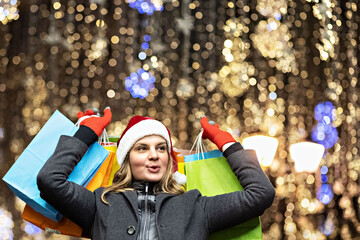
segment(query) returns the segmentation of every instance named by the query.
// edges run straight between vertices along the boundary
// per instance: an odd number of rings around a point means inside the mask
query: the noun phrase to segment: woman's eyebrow
[[[148,146],[148,144],[144,143],[137,143],[133,145],[135,146],[133,147],[144,146]]]
[[[166,145],[166,142],[160,142],[162,143],[158,143],[157,146]]]
[[[151,145],[151,144],[140,142],[133,145],[135,146],[133,147],[138,146],[147,146]],[[165,144],[166,146],[166,142],[165,141],[163,142],[156,143],[157,146]]]

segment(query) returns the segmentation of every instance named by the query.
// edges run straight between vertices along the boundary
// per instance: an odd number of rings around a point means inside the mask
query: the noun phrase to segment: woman
[[[169,130],[160,122],[150,118],[136,116],[132,118],[123,133],[118,143],[117,158],[121,167],[114,177],[113,185],[107,188],[100,188],[92,192],[79,185],[67,181],[67,177],[85,153],[87,149],[101,134],[103,130],[111,121],[111,112],[108,107],[104,112],[104,117],[90,117],[82,121],[80,128],[73,137],[62,135],[55,151],[38,174],[38,185],[42,198],[52,205],[61,213],[79,225],[94,239],[206,239],[210,233],[239,224],[250,219],[261,215],[272,204],[275,192],[273,187],[261,169],[257,160],[255,152],[251,150],[243,150],[240,144],[236,142],[230,133],[222,131],[216,126],[209,124],[205,116],[200,120],[204,133],[204,137],[214,142],[223,153],[233,171],[245,190],[237,192],[210,197],[201,196],[199,190],[183,191],[180,184],[175,181],[173,171],[177,169],[174,162],[172,145]],[[93,111],[89,110],[84,115],[92,115]],[[84,114],[80,112],[77,116],[81,118]]]

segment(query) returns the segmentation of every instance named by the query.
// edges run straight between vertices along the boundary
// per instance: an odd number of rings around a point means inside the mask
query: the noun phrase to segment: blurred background
[[[190,149],[200,129],[199,116],[205,115],[228,131],[247,148],[255,148],[263,168],[276,189],[277,196],[273,204],[262,216],[263,239],[360,239],[359,178],[360,166],[359,147],[360,94],[358,81],[359,69],[359,36],[360,12],[357,0],[219,0],[215,1],[197,0],[76,0],[26,0],[0,0],[0,174],[2,178],[56,109],[60,111],[75,123],[77,111],[94,107],[102,110],[107,106],[112,107],[113,119],[107,131],[114,136],[119,136],[133,115],[146,115],[162,121],[172,132],[174,146],[181,149]],[[77,239],[42,231],[20,218],[24,203],[11,192],[4,182],[0,180],[0,239]],[[215,146],[207,144],[210,151]]]

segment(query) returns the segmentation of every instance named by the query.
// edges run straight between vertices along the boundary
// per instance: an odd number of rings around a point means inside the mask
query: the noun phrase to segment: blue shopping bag
[[[62,218],[61,214],[53,207],[40,197],[40,193],[37,186],[36,180],[38,173],[44,164],[53,153],[61,135],[73,136],[79,128],[57,110],[54,113],[12,166],[3,178],[11,190],[21,199],[29,205],[35,210],[51,220],[58,221]],[[98,168],[106,158],[109,153],[98,143],[94,143],[89,148],[81,160],[77,165],[69,176],[68,180],[76,183],[82,185],[87,181]]]
[[[197,153],[193,154],[184,156],[184,162],[190,162],[199,160],[204,159],[219,158],[223,156],[222,152],[219,150],[212,150],[214,151],[206,152]]]

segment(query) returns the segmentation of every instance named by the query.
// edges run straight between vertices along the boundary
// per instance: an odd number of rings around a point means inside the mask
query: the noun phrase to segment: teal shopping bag
[[[191,154],[193,155],[188,155],[184,156],[184,162],[188,162],[195,161],[203,159],[209,159],[213,158],[222,157],[223,155],[221,151],[219,150],[213,150],[213,151],[201,153]]]
[[[47,160],[53,153],[61,135],[73,136],[78,127],[57,110],[54,113],[16,161],[3,178],[11,190],[21,199],[35,210],[51,220],[58,221],[62,218],[60,213],[40,197],[40,193],[37,187],[36,179],[39,171]],[[94,143],[89,148],[81,160],[77,165],[69,176],[68,180],[76,183],[82,185],[89,179],[107,157],[108,153],[99,143]]]

